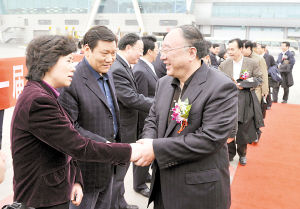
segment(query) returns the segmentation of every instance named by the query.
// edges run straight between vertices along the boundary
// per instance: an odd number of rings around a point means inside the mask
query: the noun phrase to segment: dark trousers
[[[269,93],[266,98],[267,103],[267,107],[271,107],[272,105],[272,101],[271,96],[273,89],[272,90],[269,86]]]
[[[112,177],[110,182],[107,187],[101,188],[94,188],[94,190],[90,192],[84,192],[83,198],[80,205],[78,206],[76,206],[71,203],[70,202],[69,209],[109,209],[111,204],[112,193],[113,183],[113,177]]]
[[[278,102],[278,99],[279,87],[274,87],[273,90],[273,100],[274,102]],[[283,97],[282,99],[286,101],[288,101],[289,93],[289,87],[285,88],[283,88],[284,92]]]
[[[41,207],[35,209],[68,209],[69,207],[69,202],[68,202],[58,205],[47,207]]]
[[[126,208],[127,204],[127,203],[124,197],[125,191],[124,183],[124,179],[126,175],[128,169],[130,165],[130,163],[129,163],[125,166],[116,166],[116,173],[114,177],[113,183],[112,196],[111,203],[111,207],[109,208],[113,209]]]
[[[140,191],[147,188],[149,187],[146,184],[146,180],[149,174],[149,166],[142,167],[134,165],[133,166],[133,187],[135,191]]]
[[[3,124],[4,110],[5,109],[1,110],[0,111],[0,148],[1,150],[2,142],[2,136]]]
[[[228,148],[229,155],[229,159],[232,160],[236,154],[237,152],[239,156],[240,157],[245,157],[246,155],[247,148],[247,144],[236,144],[236,140],[233,140],[233,141],[227,144]]]

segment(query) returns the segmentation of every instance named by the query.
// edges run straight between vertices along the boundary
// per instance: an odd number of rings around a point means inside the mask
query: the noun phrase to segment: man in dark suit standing
[[[70,86],[63,89],[59,98],[59,101],[69,114],[74,121],[76,129],[84,136],[100,142],[120,142],[119,119],[119,109],[116,98],[114,85],[111,76],[107,74],[109,69],[116,57],[117,45],[116,46],[117,39],[113,32],[103,26],[95,26],[86,33],[83,39],[83,49],[85,56],[81,62],[76,67],[72,82]],[[114,168],[111,164],[94,162],[84,162],[80,161],[79,165],[82,172],[84,184],[84,194],[82,202],[78,207],[70,204],[70,209],[105,209],[110,208],[112,192]]]
[[[155,89],[158,78],[155,71],[154,67],[151,63],[155,60],[158,53],[158,47],[156,42],[156,38],[153,36],[146,36],[141,38],[144,44],[143,57],[140,58],[137,64],[134,65],[133,70],[135,81],[136,79],[138,93],[142,94],[146,97],[154,98],[155,94]],[[148,172],[149,167],[141,167],[133,165],[133,186],[135,191],[147,197],[150,195],[150,191],[146,184],[147,178],[150,176]],[[142,132],[144,125],[145,118],[149,115],[143,111],[139,111],[138,129],[138,134],[139,136]]]
[[[154,209],[230,209],[230,184],[228,155],[226,141],[234,126],[237,113],[237,89],[231,79],[217,70],[208,68],[201,59],[204,55],[203,50],[199,50],[204,43],[202,35],[196,27],[189,25],[185,25],[172,30],[166,35],[161,51],[161,58],[167,66],[167,75],[158,81],[154,103],[145,122],[142,138],[138,142],[143,144],[142,151],[142,157],[134,164],[143,166],[148,165],[153,161],[153,168],[150,202],[154,201]]]
[[[157,55],[156,59],[154,60],[152,64],[153,64],[156,74],[159,77],[157,78],[161,78],[165,76],[167,71],[166,68],[166,66],[160,58],[161,56],[160,51]]]
[[[278,55],[277,64],[282,77],[282,81],[280,84],[283,89],[284,89],[284,93],[282,101],[282,103],[287,103],[289,94],[289,87],[290,87],[294,84],[293,80],[292,71],[295,61],[294,55],[290,50],[289,52],[290,43],[288,42],[282,42],[281,45],[282,52]],[[278,99],[279,86],[274,88],[274,96],[273,101],[277,103]]]
[[[132,64],[136,64],[141,56],[143,55],[143,43],[139,36],[133,33],[129,33],[121,38],[118,44],[119,51],[115,61],[112,65],[110,71],[114,81],[118,102],[120,109],[120,120],[121,142],[128,143],[136,142],[138,133],[138,111],[142,111],[148,113],[153,101],[153,99],[138,93],[137,86],[131,67]],[[116,174],[114,181],[112,200],[111,209],[121,209],[130,208],[130,209],[139,208],[135,205],[129,205],[124,198],[125,189],[124,186],[124,179],[129,166],[129,164],[125,167],[117,166]]]
[[[217,59],[217,55],[219,54],[220,48],[219,44],[214,43],[214,45],[213,43],[210,49],[210,52],[209,53],[211,66],[216,67],[214,68],[218,68],[219,64],[218,60]]]

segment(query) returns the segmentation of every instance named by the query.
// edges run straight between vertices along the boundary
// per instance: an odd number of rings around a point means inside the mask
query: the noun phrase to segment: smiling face
[[[232,41],[234,42],[229,43],[227,51],[230,58],[231,58],[235,61],[239,61],[240,57],[241,59],[242,53],[242,48],[240,48],[239,49],[238,44],[236,41]]]
[[[58,59],[57,63],[46,72],[44,77],[43,80],[53,87],[55,88],[59,88],[63,87],[68,86],[71,84],[72,79],[75,69],[72,63],[73,63],[73,56],[74,55],[70,54],[66,56],[62,56]]]
[[[185,77],[187,69],[186,69],[189,65],[190,55],[189,51],[190,47],[186,41],[183,37],[182,31],[179,29],[175,29],[168,33],[165,38],[162,45],[161,56],[161,60],[166,64],[167,74],[168,75],[179,79],[179,80],[184,77]]]
[[[87,45],[84,46],[84,50],[85,56],[88,62],[92,67],[96,71],[101,74],[103,73],[107,73],[110,68],[116,57],[117,46],[115,41],[111,41],[113,42],[99,40],[96,46],[93,50]]]

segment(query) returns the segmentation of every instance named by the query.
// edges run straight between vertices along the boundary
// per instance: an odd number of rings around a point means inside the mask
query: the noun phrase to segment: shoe
[[[270,110],[271,108],[272,107],[267,107],[267,110]]]
[[[240,156],[239,161],[242,166],[245,166],[247,162],[247,161],[246,157],[241,157]]]
[[[138,193],[144,196],[145,197],[149,198],[150,196],[150,189],[148,188],[146,188],[139,191],[135,191]]]
[[[122,209],[138,209],[140,208],[136,205],[131,205],[127,204],[127,206],[123,208],[119,208]]]
[[[288,103],[286,102],[288,101],[284,100],[280,103]]]
[[[149,173],[146,179],[146,183],[151,183],[151,181],[152,177]]]

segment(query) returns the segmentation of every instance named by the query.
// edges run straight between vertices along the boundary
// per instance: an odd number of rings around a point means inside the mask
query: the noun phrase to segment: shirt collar
[[[53,87],[45,81],[43,79],[42,81],[43,83],[50,88],[53,93],[54,93],[56,97],[59,97],[60,93]]]
[[[199,68],[185,81],[184,86],[183,88],[187,88],[188,84],[189,85],[195,74],[201,67]],[[171,84],[176,86],[179,87],[180,87],[180,83],[179,79],[175,78],[173,79]],[[203,63],[202,61],[201,61],[202,66],[201,64],[202,67]]]
[[[242,56],[241,60],[237,62],[233,60],[233,64],[235,64],[242,65],[244,56]]]
[[[94,69],[88,62],[86,58],[84,58],[84,60],[86,64],[88,67],[88,68],[96,79],[97,80],[101,78],[105,79],[103,80],[108,80],[108,76],[105,72],[105,74],[103,73],[102,75],[95,70]]]
[[[125,61],[129,68],[131,68],[131,66],[126,59],[126,58],[119,53],[118,54],[123,61]]]

